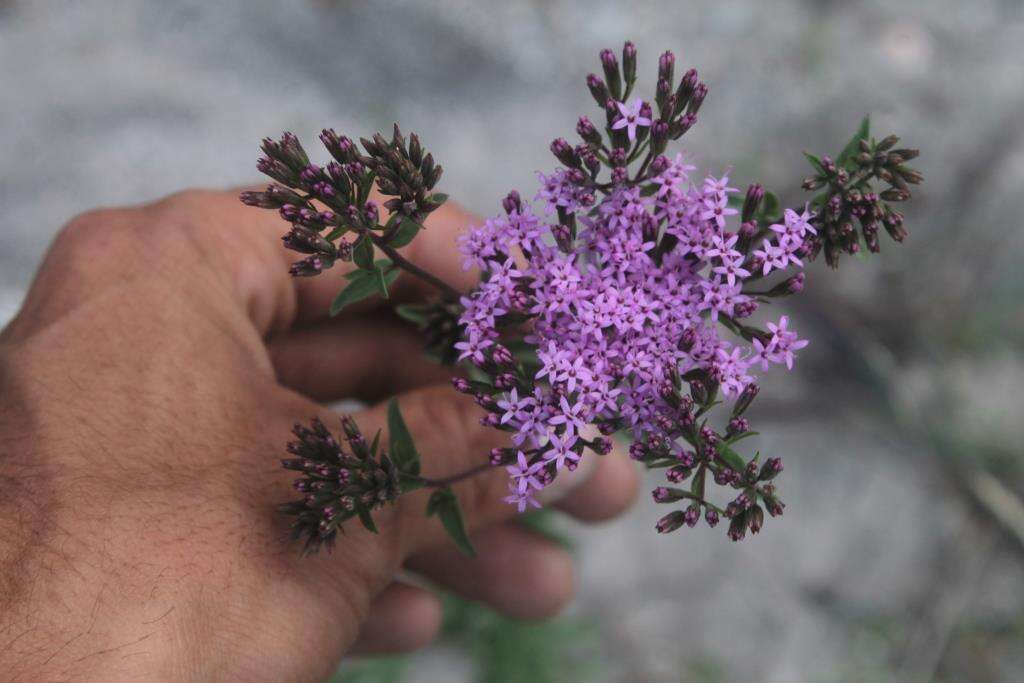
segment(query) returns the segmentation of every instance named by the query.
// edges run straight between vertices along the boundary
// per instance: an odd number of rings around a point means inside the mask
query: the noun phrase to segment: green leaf
[[[768,191],[765,195],[761,211],[761,216],[766,220],[771,220],[777,218],[781,215],[781,204],[778,197],[775,193]]]
[[[372,456],[376,457],[379,447],[381,434],[382,430],[378,429],[371,444],[370,448],[370,452]]]
[[[444,193],[435,193],[430,195],[428,199],[430,202],[435,204],[440,205],[444,203],[448,200],[448,195]]]
[[[358,510],[358,514],[360,521],[366,529],[373,533],[379,533],[377,528],[368,509],[364,507],[360,506]]]
[[[476,557],[476,552],[468,538],[458,501],[450,487],[445,487],[434,492],[428,501],[426,512],[427,516],[438,516],[443,526],[458,548],[469,557]]]
[[[821,161],[818,157],[805,151],[803,153],[805,157],[813,167],[817,174],[822,176],[827,175]]]
[[[360,268],[368,271],[374,269],[374,251],[372,241],[368,234],[363,234],[356,242],[353,248],[353,260]]]
[[[421,227],[419,223],[409,218],[405,218],[401,223],[397,231],[388,244],[392,247],[399,248],[403,247],[410,243],[417,235]]]
[[[339,293],[332,302],[330,309],[330,315],[335,316],[348,305],[365,299],[379,292],[378,284],[374,276],[369,271],[359,270],[345,275],[349,282]]]
[[[704,493],[704,484],[706,473],[706,468],[702,466],[698,468],[697,472],[693,477],[691,483],[691,492],[697,496],[702,497]]]
[[[390,261],[384,259],[371,264],[371,270],[357,270],[344,275],[350,282],[335,298],[331,304],[330,315],[335,316],[348,305],[361,301],[378,293],[388,299],[390,286],[402,274],[400,269],[392,266]],[[386,270],[382,268],[379,264],[385,264]]]
[[[717,451],[722,459],[729,467],[738,472],[742,472],[745,468],[746,464],[742,457],[728,446],[721,443],[717,448]]]
[[[391,457],[400,472],[414,475],[418,475],[420,471],[420,456],[415,447],[414,442],[401,413],[397,399],[393,398],[389,401],[387,414],[390,450]]]
[[[759,432],[755,431],[748,431],[739,434],[730,438],[725,441],[725,443],[730,445],[738,442],[744,439],[759,435]]]
[[[395,313],[401,318],[420,327],[428,321],[428,312],[432,310],[432,306],[420,304],[402,304],[394,308]]]
[[[865,116],[862,120],[857,131],[840,153],[836,160],[837,166],[842,166],[850,159],[858,153],[860,141],[868,138],[870,131],[870,116]]]
[[[385,271],[380,268],[375,267],[373,272],[375,284],[377,288],[378,293],[385,299],[389,298],[389,286],[397,279],[401,272],[400,268],[392,268]]]

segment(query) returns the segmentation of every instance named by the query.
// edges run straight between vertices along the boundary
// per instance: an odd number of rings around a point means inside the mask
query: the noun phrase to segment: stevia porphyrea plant
[[[725,518],[731,540],[761,531],[765,515],[779,516],[785,508],[774,482],[783,468],[780,458],[741,455],[742,441],[753,434],[744,413],[759,392],[756,375],[780,364],[791,370],[797,352],[807,345],[784,316],[767,315],[760,308],[804,289],[804,264],[822,253],[835,269],[844,254],[879,250],[882,229],[898,242],[906,238],[903,215],[892,206],[907,199],[922,175],[904,165],[919,152],[896,148],[898,138],[872,139],[867,118],[836,158],[806,155],[814,170],[802,186],[814,194],[804,206],[783,209],[776,196],[754,183],[741,195],[727,175],[698,177],[684,153],[668,154],[668,146],[693,128],[709,91],[692,68],[676,80],[673,53],[660,55],[654,100],[636,98],[636,48],[627,41],[620,62],[610,49],[599,53],[604,76],[588,75],[586,84],[600,111],[595,121],[583,115],[577,122],[578,145],[558,137],[550,149],[561,165],[549,174],[540,173],[533,205],[514,190],[502,200],[503,212],[469,231],[458,244],[467,268],[480,269],[480,283],[466,295],[403,257],[400,250],[416,238],[427,216],[447,199],[434,190],[442,170],[415,135],[374,136],[357,144],[329,129],[319,136],[333,160],[323,167],[311,162],[295,135],[264,141],[258,168],[277,182],[264,191],[243,193],[245,204],[276,210],[291,226],[283,246],[306,255],[290,268],[296,277],[321,276],[340,260],[357,264],[332,304],[331,314],[370,296],[387,297],[390,285],[401,275],[419,278],[436,287],[436,301],[396,309],[424,335],[425,344],[437,361],[463,368],[453,382],[455,390],[475,396],[485,425],[509,433],[512,446],[481,455],[480,466],[438,481],[420,477],[418,453],[395,402],[390,403],[388,453],[380,447],[380,434],[368,441],[352,418],[343,418],[341,441],[321,422],[296,426],[283,466],[300,474],[294,485],[302,497],[283,506],[308,551],[333,543],[342,523],[354,516],[374,531],[373,511],[416,488],[434,487],[425,514],[438,515],[459,546],[471,553],[451,483],[494,467],[506,467],[509,477],[507,502],[522,511],[538,505],[534,495],[584,458],[608,454],[613,433],[628,433],[632,458],[665,471],[666,484],[653,490],[654,501],[674,507],[655,526],[663,534],[704,520],[712,528]],[[382,208],[370,197],[373,186],[385,198]]]

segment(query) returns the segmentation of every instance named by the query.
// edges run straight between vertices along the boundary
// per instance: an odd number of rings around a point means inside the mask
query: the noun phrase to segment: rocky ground
[[[608,681],[736,680],[795,681],[1011,681],[1024,679],[1023,533],[1012,501],[1021,488],[1022,413],[1016,394],[1024,378],[1024,281],[1019,268],[1024,242],[1018,223],[1024,179],[1024,60],[1024,7],[1015,0],[857,0],[708,0],[649,2],[340,2],[289,0],[236,3],[0,1],[0,321],[12,314],[48,241],[67,218],[92,206],[145,201],[187,186],[228,186],[252,181],[259,138],[288,128],[309,139],[322,126],[363,133],[397,121],[417,130],[446,167],[445,190],[475,210],[492,213],[509,187],[533,190],[532,171],[551,167],[546,145],[590,105],[582,81],[600,48],[632,37],[641,50],[641,74],[649,73],[660,50],[671,48],[711,84],[711,93],[687,145],[699,165],[716,172],[731,165],[737,182],[762,181],[794,202],[804,163],[799,149],[830,151],[871,111],[880,134],[894,130],[925,150],[920,165],[928,180],[910,214],[911,242],[868,264],[850,264],[834,279],[815,268],[797,315],[814,340],[794,376],[774,380],[758,410],[761,451],[786,455],[786,515],[758,537],[734,547],[721,532],[685,531],[664,539],[651,532],[658,511],[645,504],[612,526],[577,530],[583,584],[573,613],[598,627],[612,662],[603,674]],[[456,655],[442,648],[421,656],[416,681],[457,680],[472,676]],[[986,487],[988,471],[1009,483],[1005,489]]]

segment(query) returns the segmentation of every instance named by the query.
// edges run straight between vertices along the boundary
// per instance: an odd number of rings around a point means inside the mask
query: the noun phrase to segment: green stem
[[[458,301],[461,296],[459,290],[444,281],[407,260],[393,247],[389,245],[379,236],[368,233],[373,243],[387,255],[395,265],[437,288],[442,294],[445,300],[452,302]]]
[[[470,478],[493,468],[489,461],[475,466],[454,475],[437,479],[433,479],[422,477],[409,477],[429,488],[444,488],[461,481]]]

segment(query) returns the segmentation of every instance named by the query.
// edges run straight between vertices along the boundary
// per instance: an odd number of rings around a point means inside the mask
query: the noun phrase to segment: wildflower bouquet
[[[514,190],[502,200],[503,212],[469,231],[458,244],[467,269],[477,268],[482,275],[475,289],[465,295],[403,257],[400,250],[418,236],[425,218],[447,200],[434,190],[443,172],[415,135],[376,135],[360,144],[326,129],[319,137],[334,160],[324,167],[312,163],[294,135],[264,141],[258,168],[277,182],[264,191],[243,193],[245,204],[276,210],[291,226],[283,245],[305,255],[290,268],[295,277],[320,276],[340,260],[357,264],[332,304],[332,314],[366,297],[383,296],[402,273],[429,282],[438,290],[435,302],[396,309],[422,332],[429,351],[439,362],[460,367],[453,388],[476,398],[484,425],[509,433],[511,446],[482,454],[480,466],[440,481],[420,477],[418,454],[395,401],[390,406],[387,454],[380,446],[380,434],[368,441],[352,418],[343,418],[341,442],[320,422],[296,426],[283,466],[301,474],[294,484],[301,497],[283,507],[309,551],[334,542],[341,523],[353,517],[374,530],[373,511],[412,489],[434,487],[425,514],[438,516],[461,547],[470,552],[451,483],[496,466],[508,471],[508,503],[523,511],[537,504],[535,494],[586,458],[608,454],[614,433],[628,434],[630,457],[665,472],[666,485],[653,490],[654,501],[674,507],[656,523],[662,534],[704,521],[713,528],[725,517],[731,540],[761,531],[765,515],[779,516],[785,508],[774,482],[783,468],[780,458],[742,455],[742,441],[753,434],[744,413],[759,392],[757,375],[781,364],[791,370],[796,354],[807,345],[784,316],[765,315],[760,308],[804,289],[804,265],[821,254],[834,269],[844,254],[879,250],[882,229],[898,242],[906,238],[903,216],[892,204],[905,201],[922,176],[905,165],[918,151],[896,148],[898,138],[872,139],[867,118],[837,157],[806,155],[814,170],[802,186],[814,194],[804,206],[784,209],[775,195],[754,183],[741,195],[726,175],[700,177],[683,153],[668,154],[668,145],[693,129],[709,89],[691,68],[677,80],[673,53],[660,55],[654,100],[636,98],[636,48],[627,41],[619,58],[609,49],[599,53],[604,77],[588,75],[587,86],[601,112],[596,123],[584,115],[577,122],[578,145],[556,138],[550,150],[561,165],[550,174],[538,173],[540,188],[531,204]],[[381,208],[370,194],[374,187],[385,198]]]

